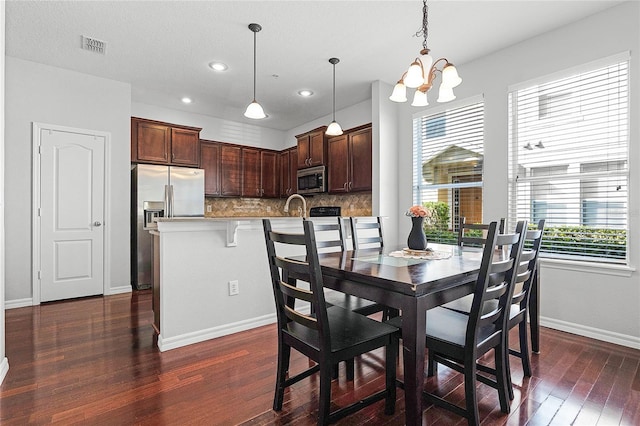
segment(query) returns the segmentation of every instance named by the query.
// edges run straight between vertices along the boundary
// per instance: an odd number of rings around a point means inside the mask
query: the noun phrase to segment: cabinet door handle
[[[349,183],[349,190],[351,190],[353,185],[352,184],[351,180]]]

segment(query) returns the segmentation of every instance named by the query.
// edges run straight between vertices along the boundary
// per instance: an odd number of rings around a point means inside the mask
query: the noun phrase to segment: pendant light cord
[[[254,30],[254,42],[253,63],[254,61],[253,68],[253,96],[253,100],[255,103],[256,95],[256,56],[256,34],[257,34]]]
[[[333,121],[335,121],[335,63],[333,63]]]

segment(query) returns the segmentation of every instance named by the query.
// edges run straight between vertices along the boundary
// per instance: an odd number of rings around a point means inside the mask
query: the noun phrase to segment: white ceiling
[[[370,98],[370,83],[377,80],[394,84],[421,49],[423,38],[413,36],[422,26],[422,2],[418,0],[373,1],[7,1],[6,6],[6,55],[132,84],[132,101],[194,112],[286,131],[332,112],[332,67],[327,59],[337,56],[341,61],[336,67],[336,106],[338,110]],[[433,0],[429,3],[429,30],[428,45],[434,58],[445,56],[455,64],[464,80],[464,63],[479,57],[613,6],[622,1],[473,1]],[[257,99],[270,117],[259,121],[245,119],[242,112],[252,98],[253,33],[247,27],[254,21],[264,28],[257,35]],[[108,42],[106,55],[95,54],[80,48],[82,34]],[[227,63],[230,69],[223,73],[214,72],[206,66],[215,59]],[[316,95],[303,99],[296,94],[299,89],[311,89]],[[184,96],[192,97],[193,103],[186,106],[179,101]]]

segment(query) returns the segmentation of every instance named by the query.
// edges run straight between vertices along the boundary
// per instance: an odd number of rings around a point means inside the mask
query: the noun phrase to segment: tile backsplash
[[[261,217],[284,216],[299,216],[298,209],[302,204],[299,199],[295,199],[290,202],[289,214],[284,212],[285,199],[238,198],[206,197],[205,202],[205,217]],[[372,197],[370,192],[359,192],[345,195],[324,194],[305,196],[307,203],[307,213],[311,207],[324,206],[341,206],[343,216],[372,216]]]

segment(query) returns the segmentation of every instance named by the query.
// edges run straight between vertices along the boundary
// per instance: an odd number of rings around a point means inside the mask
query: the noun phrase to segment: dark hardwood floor
[[[315,376],[300,382],[286,393],[283,412],[275,413],[271,409],[276,367],[276,331],[273,325],[161,353],[157,349],[152,325],[151,293],[145,291],[129,294],[52,303],[6,311],[6,350],[11,368],[0,389],[0,422],[4,425],[45,424],[166,425],[264,425],[279,424],[314,425],[315,421],[318,382]],[[540,425],[640,425],[640,351],[543,328],[541,335],[541,355],[532,355],[533,377],[524,380],[518,359],[512,358],[515,395],[509,415],[500,413],[497,392],[481,383],[479,390],[482,423],[489,425],[519,424]],[[346,382],[343,369],[333,384],[333,403],[340,405],[383,387],[382,352],[357,359],[355,382]],[[382,402],[342,420],[339,425],[402,425],[404,417],[403,391],[399,390],[396,415],[384,416]],[[438,376],[428,380],[427,386],[459,402],[463,399],[462,381],[459,375],[441,366]],[[466,423],[459,416],[428,405],[423,414],[424,424],[446,425]],[[307,366],[307,359],[294,352],[291,370]]]

